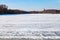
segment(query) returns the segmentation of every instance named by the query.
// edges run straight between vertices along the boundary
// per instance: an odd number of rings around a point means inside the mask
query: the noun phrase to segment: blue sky
[[[40,10],[45,8],[46,9],[60,9],[60,0],[0,0],[0,4],[6,4],[9,8],[14,9],[27,10]]]

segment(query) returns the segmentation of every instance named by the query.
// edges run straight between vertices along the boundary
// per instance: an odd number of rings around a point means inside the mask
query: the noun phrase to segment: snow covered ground
[[[26,31],[31,30],[29,31],[42,30],[46,31],[44,30],[53,31],[59,30],[58,31],[60,30],[60,14],[22,14],[20,15],[0,15],[0,31],[3,30],[9,31],[9,28],[11,32],[11,30],[22,31]]]
[[[19,15],[0,15],[0,33],[1,35],[8,36],[12,35],[13,36],[15,35],[16,36],[15,34],[17,34],[19,36],[20,33],[20,36],[24,36],[24,35],[26,36],[26,35],[31,36],[31,35],[34,36],[35,34],[36,36],[41,36],[41,34],[40,33],[42,33],[43,35],[45,36],[45,35],[51,35],[54,34],[53,36],[55,36],[57,33],[51,33],[51,32],[49,32],[49,31],[56,31],[57,32],[58,31],[59,34],[58,35],[60,35],[60,14],[19,14]],[[45,32],[40,32],[40,31],[48,31],[49,33],[47,34],[47,32],[46,32],[46,34],[45,34]],[[22,34],[22,35],[21,34]],[[45,35],[44,35],[45,34]]]

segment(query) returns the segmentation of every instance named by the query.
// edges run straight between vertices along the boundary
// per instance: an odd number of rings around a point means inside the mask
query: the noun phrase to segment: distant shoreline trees
[[[28,13],[27,11],[20,10],[14,9],[16,10],[10,9],[8,9],[8,6],[2,4],[1,6],[0,4],[0,14],[17,14]]]
[[[0,6],[0,14],[32,14],[43,13],[41,14],[45,13],[43,14],[47,13],[48,14],[49,13],[54,14],[58,14],[59,13],[60,15],[60,10],[52,9],[47,9],[49,10],[44,9],[43,11],[26,11],[15,9],[16,10],[10,9],[7,8],[9,7],[4,4],[3,4],[1,5]]]

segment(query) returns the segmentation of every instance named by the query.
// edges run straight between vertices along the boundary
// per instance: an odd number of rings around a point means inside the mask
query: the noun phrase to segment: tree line
[[[16,10],[10,9],[8,9],[8,6],[4,5],[0,5],[0,14],[18,14],[27,13],[29,12],[21,10],[15,9]]]
[[[1,5],[0,6],[0,14],[31,14],[40,13],[44,14],[42,13],[46,13],[49,14],[47,13],[58,14],[59,13],[60,15],[60,10],[52,9],[47,9],[49,10],[44,9],[43,11],[27,11],[15,9],[16,10],[10,9],[7,8],[9,7],[4,4],[3,4]]]

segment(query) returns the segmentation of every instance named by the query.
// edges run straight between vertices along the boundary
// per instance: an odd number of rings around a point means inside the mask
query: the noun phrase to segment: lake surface
[[[28,36],[34,38],[36,37],[34,36],[38,36],[38,38],[42,36],[45,37],[49,38],[47,37],[50,36],[57,36],[60,37],[59,34],[60,36],[60,14],[21,14],[17,15],[0,15],[0,36],[7,36],[5,37],[9,36],[24,36],[25,38],[25,35],[28,39]],[[19,38],[20,37],[18,37],[18,38]],[[56,38],[57,38],[58,37],[56,37]]]
[[[55,31],[58,30],[59,31],[60,30],[60,14],[21,14],[21,15],[19,14],[19,15],[0,15],[0,31],[1,29],[8,30],[11,29],[12,31],[14,28],[15,30],[18,29],[17,31],[21,30],[21,31],[27,31],[27,30],[30,30],[30,31],[32,30],[33,32],[34,30],[42,30],[45,31],[46,30],[46,31]],[[7,28],[7,29],[6,28]],[[31,30],[30,30],[31,29]]]

